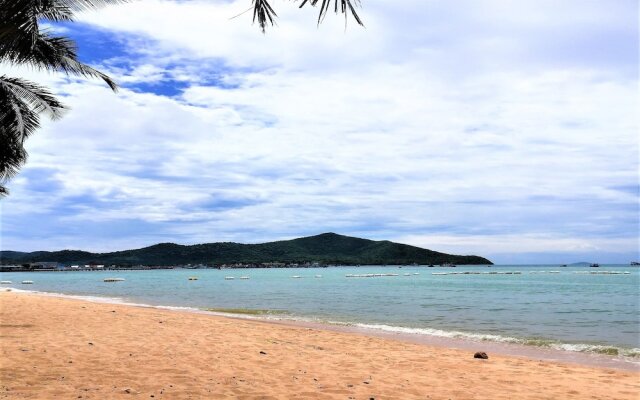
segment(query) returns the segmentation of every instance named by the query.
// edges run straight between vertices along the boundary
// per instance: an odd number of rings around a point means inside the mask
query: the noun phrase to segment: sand
[[[109,399],[113,398],[180,399],[514,399],[640,399],[640,373],[489,354],[489,360],[474,359],[471,351],[435,347],[349,333],[289,326],[176,311],[89,302],[81,300],[9,292],[0,294],[0,399]]]

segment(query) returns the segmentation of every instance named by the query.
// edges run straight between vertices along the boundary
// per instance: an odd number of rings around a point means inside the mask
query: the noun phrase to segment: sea
[[[418,335],[507,343],[605,355],[640,364],[640,268],[627,265],[602,265],[598,268],[542,265],[496,265],[490,266],[459,266],[455,268],[431,268],[424,266],[375,266],[277,269],[184,269],[121,271],[16,272],[0,273],[0,279],[13,282],[2,287],[105,301],[191,310],[207,310],[255,318],[304,321]],[[104,282],[104,278],[123,278],[117,282]],[[29,279],[33,284],[20,284]]]

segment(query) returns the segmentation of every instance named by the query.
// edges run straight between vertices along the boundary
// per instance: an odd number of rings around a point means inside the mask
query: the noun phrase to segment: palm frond
[[[53,36],[48,32],[40,31],[38,27],[38,19],[45,18],[56,20],[72,20],[74,10],[93,8],[108,4],[124,2],[126,0],[0,0],[0,62],[5,61],[16,64],[30,64],[38,68],[66,72],[64,73],[102,79],[112,90],[117,91],[117,84],[107,75],[77,60],[77,49],[74,41],[65,37]]]
[[[33,82],[24,79],[9,77],[2,75],[0,78],[0,92],[5,98],[12,96],[27,104],[36,113],[44,113],[53,119],[58,119],[64,114],[65,107],[48,89]]]
[[[319,9],[318,19],[317,23],[320,24],[329,12],[333,3],[333,12],[344,14],[346,23],[349,13],[359,25],[364,26],[363,22],[357,13],[356,8],[361,6],[360,0],[302,0],[299,9],[308,4]],[[261,29],[264,33],[268,24],[274,26],[277,15],[267,0],[252,0],[253,12],[253,22],[257,20]]]
[[[253,10],[253,23],[257,20],[261,29],[263,33],[265,32],[267,23],[270,23],[273,27],[275,18],[278,16],[270,5],[267,0],[252,0]]]
[[[23,79],[4,76],[0,76],[0,197],[8,195],[8,191],[5,185],[10,179],[16,175],[21,167],[26,161],[28,155],[24,147],[24,143],[27,137],[40,127],[40,115],[44,113],[55,119],[61,117],[65,107],[45,88],[37,84]]]
[[[117,83],[107,75],[79,61],[78,62],[77,49],[74,41],[65,37],[52,36],[47,32],[39,32],[35,41],[29,50],[27,45],[20,44],[8,51],[0,51],[0,61],[5,61],[15,64],[29,64],[37,68],[63,72],[69,75],[77,75],[94,78],[102,79],[113,91],[117,91]]]
[[[0,89],[0,132],[0,169],[0,186],[4,187],[5,182],[17,174],[20,168],[26,161],[27,157],[27,153],[24,147],[24,138],[30,133],[39,127],[39,118],[38,114],[29,109],[28,105],[14,95],[11,91],[7,91],[3,85]]]
[[[6,134],[0,130],[0,147],[3,151],[0,154],[0,182],[4,183],[8,181],[16,175],[21,167],[26,163],[28,155],[22,144],[15,138],[8,134]]]
[[[332,2],[333,4],[334,13],[338,14],[339,13],[344,14],[346,21],[349,12],[359,25],[364,26],[363,22],[357,13],[356,8],[361,6],[360,0],[303,0],[298,8],[301,8],[308,4],[315,8],[319,5],[318,25],[322,22],[330,10],[331,4]]]
[[[129,2],[132,0],[46,0],[66,7],[75,12],[97,9],[103,7],[110,5],[116,4],[120,4]]]

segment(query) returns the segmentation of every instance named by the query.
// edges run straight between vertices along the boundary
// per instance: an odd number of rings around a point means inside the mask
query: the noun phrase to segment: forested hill
[[[11,251],[0,251],[0,263],[5,264],[49,261],[67,264],[79,264],[96,263],[108,265],[174,265],[197,264],[259,263],[278,262],[286,263],[299,262],[315,262],[332,265],[341,264],[379,265],[410,264],[435,264],[450,263],[462,265],[467,264],[492,264],[489,260],[482,257],[470,255],[466,256],[452,255],[408,245],[384,241],[376,241],[340,235],[333,233],[325,233],[315,236],[258,244],[246,244],[223,242],[193,245],[180,245],[172,243],[162,243],[140,249],[103,253],[93,253],[75,250],[66,250],[50,252],[42,251],[28,253]]]

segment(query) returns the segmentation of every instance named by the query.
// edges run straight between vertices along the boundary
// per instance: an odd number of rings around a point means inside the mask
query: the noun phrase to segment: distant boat
[[[125,281],[125,279],[121,278],[106,278],[102,280],[104,281],[102,282],[116,282]]]
[[[34,282],[30,280],[24,280],[20,283],[25,284],[33,284]]]
[[[189,281],[194,281],[198,280],[198,277],[192,277],[194,276],[188,278]]]
[[[589,265],[591,266],[589,267],[593,268],[600,267],[600,265],[596,263],[593,263]]]

